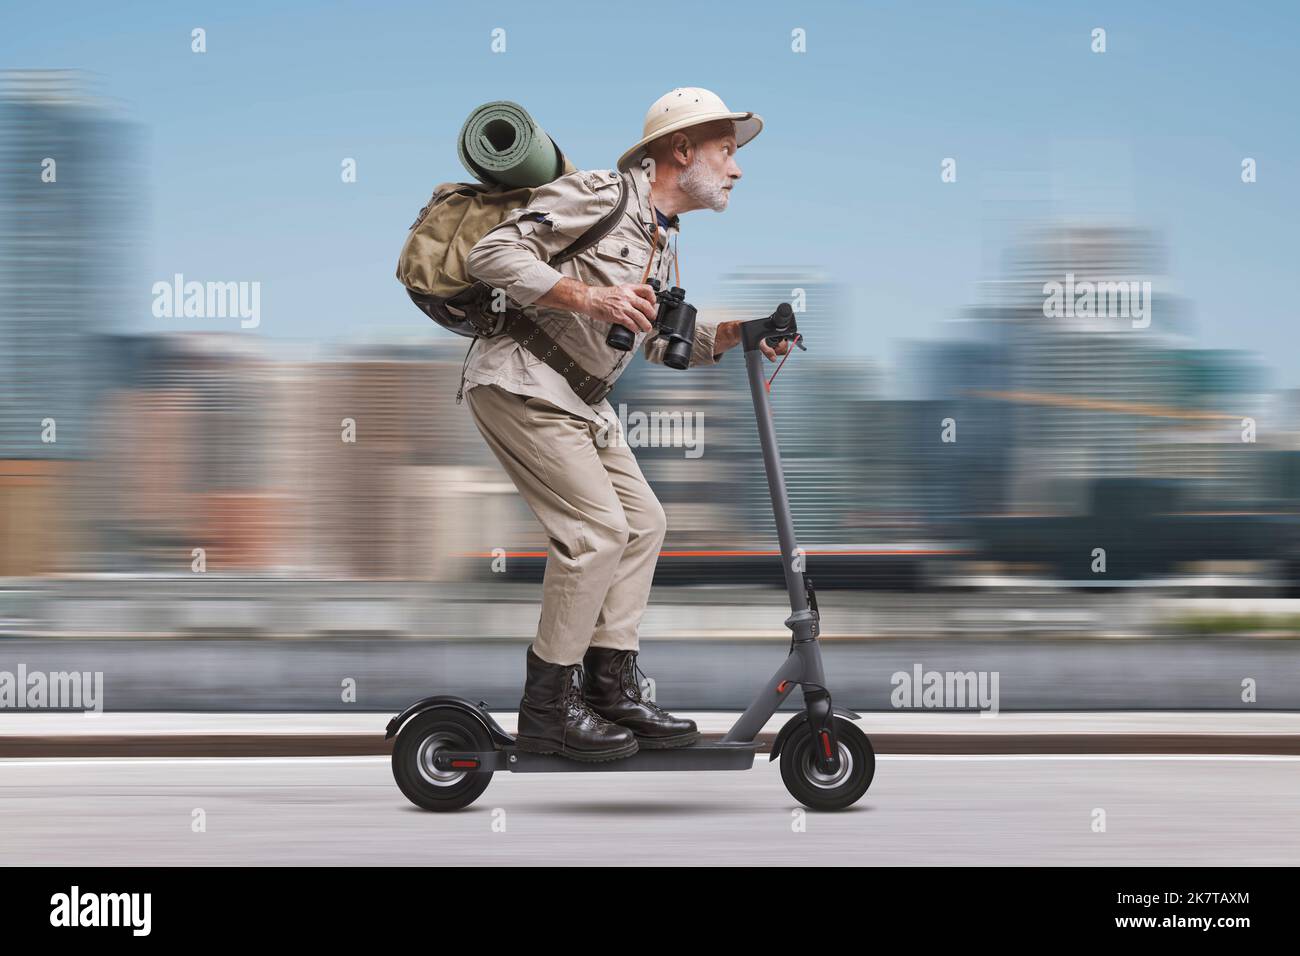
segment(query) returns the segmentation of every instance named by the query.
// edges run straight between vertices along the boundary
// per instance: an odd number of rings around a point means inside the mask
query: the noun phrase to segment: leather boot
[[[701,738],[692,720],[675,717],[642,696],[637,676],[636,651],[622,650],[591,646],[584,657],[585,682],[583,690],[586,702],[596,713],[622,727],[630,729],[641,747],[647,749],[664,749],[688,746]]]
[[[549,663],[536,655],[530,645],[527,654],[527,672],[524,695],[520,705],[516,746],[519,751],[546,754],[557,754],[580,761],[599,762],[630,756],[638,751],[638,743],[632,731],[618,726],[594,713],[582,699],[581,664],[561,665]]]

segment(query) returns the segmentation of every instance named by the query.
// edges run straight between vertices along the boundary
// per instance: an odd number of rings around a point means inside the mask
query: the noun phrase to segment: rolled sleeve
[[[471,276],[492,288],[501,290],[521,306],[529,305],[549,291],[561,278],[561,274],[545,261],[568,244],[567,238],[552,239],[550,228],[541,223],[519,218],[528,210],[518,209],[512,212],[511,217],[484,235],[472,248],[466,259],[466,270]]]
[[[512,268],[512,274],[506,284],[494,287],[502,288],[506,295],[521,306],[531,305],[554,287],[563,275],[548,264],[537,259],[527,262],[522,262]]]
[[[714,365],[719,363],[724,353],[719,353],[716,348],[717,324],[701,325],[697,323],[696,336],[690,364]]]
[[[595,191],[585,173],[575,171],[533,191],[528,207],[513,209],[508,217],[480,238],[466,257],[466,269],[472,277],[505,294],[521,306],[531,305],[554,287],[564,275],[549,264],[549,260],[561,252],[608,212],[617,196],[616,190]]]

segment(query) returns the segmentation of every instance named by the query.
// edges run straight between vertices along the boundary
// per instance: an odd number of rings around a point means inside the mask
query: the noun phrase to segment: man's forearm
[[[562,277],[549,291],[534,301],[540,306],[585,314],[590,311],[590,287],[578,280],[568,277]]]

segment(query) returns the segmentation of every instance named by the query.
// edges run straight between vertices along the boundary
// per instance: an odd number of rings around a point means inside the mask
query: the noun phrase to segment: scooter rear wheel
[[[471,716],[451,708],[439,708],[424,712],[410,719],[398,734],[392,753],[392,771],[399,789],[416,806],[429,811],[449,811],[461,809],[473,803],[486,789],[493,775],[491,771],[475,772],[442,770],[434,766],[434,756],[441,750],[464,752],[488,752],[495,748],[484,727]]]
[[[816,740],[806,720],[802,719],[782,748],[780,763],[782,779],[791,795],[808,808],[821,811],[837,811],[851,806],[864,795],[874,778],[875,754],[868,737],[852,722],[837,715],[834,726],[839,752],[839,769],[835,774],[825,775],[816,765]]]

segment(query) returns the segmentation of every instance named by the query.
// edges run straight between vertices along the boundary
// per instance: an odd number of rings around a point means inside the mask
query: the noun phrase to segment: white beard
[[[723,211],[727,207],[729,194],[725,187],[728,181],[726,177],[712,178],[708,169],[697,156],[692,162],[679,176],[678,185],[684,192],[701,205],[714,211]]]

